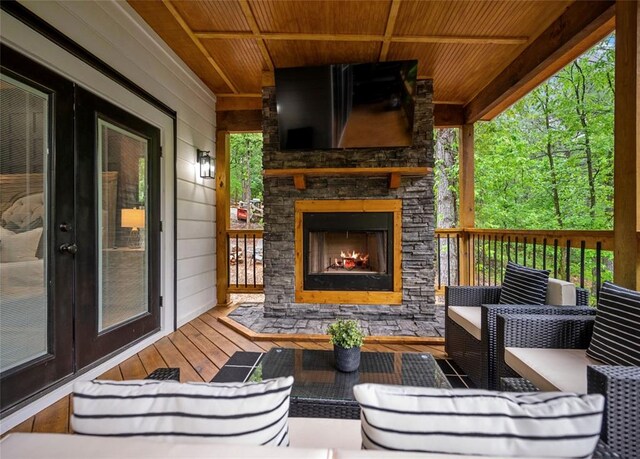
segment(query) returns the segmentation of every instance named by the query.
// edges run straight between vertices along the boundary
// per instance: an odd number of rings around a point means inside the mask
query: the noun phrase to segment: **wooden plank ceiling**
[[[572,5],[573,0],[541,1],[457,1],[362,0],[300,1],[266,0],[165,0],[159,1],[129,0],[130,4],[209,87],[219,98],[220,103],[231,108],[259,108],[263,72],[283,67],[409,59],[419,60],[419,78],[434,78],[434,103],[467,105]]]

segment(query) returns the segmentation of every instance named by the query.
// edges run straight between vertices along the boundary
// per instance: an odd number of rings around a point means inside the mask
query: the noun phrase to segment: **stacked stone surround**
[[[387,177],[342,176],[338,177],[306,177],[306,190],[296,190],[291,177],[280,178],[264,177],[264,286],[265,296],[264,317],[283,317],[301,319],[357,318],[367,320],[403,319],[430,320],[435,317],[435,250],[434,239],[435,217],[432,173],[422,177],[403,177],[400,188],[389,190]],[[294,274],[294,231],[295,201],[313,199],[402,199],[402,269],[403,305],[356,305],[295,303]],[[404,148],[379,148],[303,151],[280,151],[274,86],[263,88],[263,169],[316,168],[399,167],[433,167],[434,160],[433,139],[433,80],[422,80],[417,82],[413,146]]]

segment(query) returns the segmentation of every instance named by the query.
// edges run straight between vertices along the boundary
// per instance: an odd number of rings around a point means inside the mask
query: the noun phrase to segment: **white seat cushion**
[[[290,447],[309,448],[329,448],[334,449],[357,450],[361,450],[361,423],[359,419],[340,419],[318,418],[303,418],[289,417],[289,431]]]
[[[573,283],[553,278],[549,278],[545,303],[551,305],[576,305],[576,288]]]
[[[0,456],[4,459],[71,459],[138,458],[142,459],[179,458],[225,458],[296,459],[300,458],[331,459],[331,451],[325,448],[319,449],[283,448],[264,446],[251,446],[207,443],[203,444],[191,443],[186,439],[180,443],[171,443],[160,441],[156,438],[125,438],[88,436],[63,434],[13,433],[2,439],[0,443]]]
[[[602,363],[588,357],[584,349],[549,349],[527,348],[513,348],[507,347],[505,351],[505,362],[516,372],[530,381],[542,391],[562,391],[580,393],[587,393],[587,365],[598,365]]]
[[[462,327],[477,340],[481,340],[481,307],[457,306],[450,306],[448,309],[448,314],[449,318]]]

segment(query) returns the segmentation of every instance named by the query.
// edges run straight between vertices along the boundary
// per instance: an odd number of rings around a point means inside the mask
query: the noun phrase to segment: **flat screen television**
[[[411,146],[414,120],[414,100],[417,70],[417,60],[374,63],[342,64],[314,67],[284,68],[275,70],[276,97],[281,150],[297,150]]]

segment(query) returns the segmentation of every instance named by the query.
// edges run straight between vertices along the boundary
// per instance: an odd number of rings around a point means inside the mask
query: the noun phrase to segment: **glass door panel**
[[[49,96],[6,75],[0,76],[0,188],[0,373],[29,362],[48,353],[47,250],[48,221],[47,158],[49,147],[48,118]]]
[[[57,249],[61,245],[69,246],[74,244],[73,104],[73,84],[0,43],[0,201],[0,409],[4,410],[24,400],[73,372],[73,337],[72,332],[74,281],[74,257]]]
[[[103,99],[80,88],[76,88],[76,145],[77,203],[76,208],[78,247],[76,258],[76,283],[84,287],[77,292],[76,315],[76,360],[79,368],[83,368],[160,328],[159,296],[160,224],[160,132],[157,128]]]
[[[149,311],[148,292],[148,278],[146,229],[147,225],[146,206],[146,165],[148,158],[148,140],[103,119],[98,118],[98,161],[100,165],[98,176],[99,206],[99,235],[97,239],[99,244],[99,300],[98,331],[100,332],[128,321]]]

